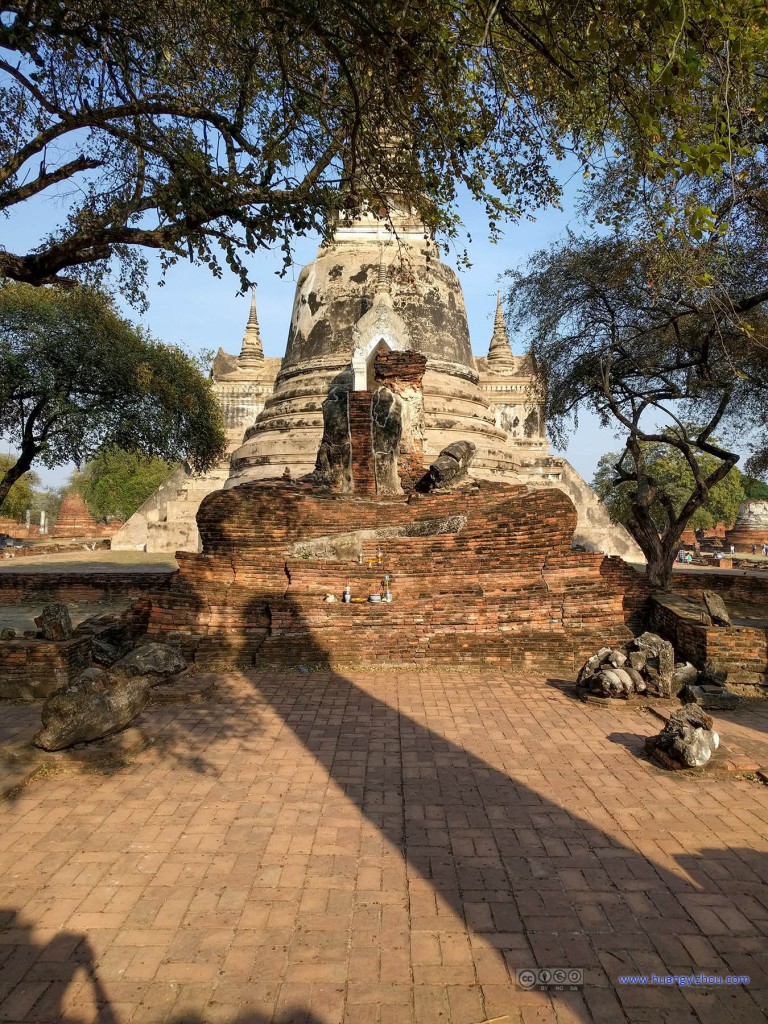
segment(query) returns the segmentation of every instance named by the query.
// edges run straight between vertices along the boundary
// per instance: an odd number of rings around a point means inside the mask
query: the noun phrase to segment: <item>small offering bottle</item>
[[[344,587],[343,598],[344,603],[351,603],[351,587],[349,583]]]

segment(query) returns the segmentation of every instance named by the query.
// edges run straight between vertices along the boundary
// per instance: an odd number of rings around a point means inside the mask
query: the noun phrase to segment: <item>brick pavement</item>
[[[661,771],[638,756],[644,736],[657,730],[658,722],[621,703],[606,709],[578,703],[555,687],[497,670],[402,672],[223,675],[217,698],[202,705],[152,708],[142,723],[160,742],[115,774],[59,774],[34,782],[3,806],[0,834],[0,1022],[216,1024],[470,1024],[497,1017],[512,1024],[712,1021],[723,1024],[763,1021],[768,1007],[768,807],[765,786],[733,777],[702,782]],[[625,972],[687,973],[750,974],[750,986],[688,989],[620,986],[616,979]],[[583,967],[587,981],[582,992],[542,994],[515,987],[516,967]]]

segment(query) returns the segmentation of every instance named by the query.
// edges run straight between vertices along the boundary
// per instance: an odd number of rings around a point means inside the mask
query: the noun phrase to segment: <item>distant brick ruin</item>
[[[49,533],[55,539],[77,538],[92,539],[112,536],[119,527],[119,522],[107,525],[97,522],[91,514],[82,496],[77,491],[72,491],[63,498],[53,529]]]

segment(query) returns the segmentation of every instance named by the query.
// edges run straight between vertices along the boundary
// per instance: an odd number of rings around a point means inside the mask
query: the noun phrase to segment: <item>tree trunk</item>
[[[646,557],[646,575],[653,588],[665,591],[671,589],[672,576],[674,561],[682,530],[676,528],[659,536],[652,521],[648,519],[641,523],[636,519],[629,520],[627,527]]]
[[[0,507],[3,504],[11,488],[30,468],[33,460],[39,450],[33,445],[29,445],[24,447],[15,464],[8,469],[0,481]]]

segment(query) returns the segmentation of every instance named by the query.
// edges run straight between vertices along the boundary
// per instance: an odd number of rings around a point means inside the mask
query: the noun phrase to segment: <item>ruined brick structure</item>
[[[571,549],[577,514],[568,496],[554,488],[530,491],[527,486],[465,479],[456,489],[423,494],[414,489],[427,467],[419,446],[424,427],[419,395],[425,359],[417,353],[381,353],[375,361],[372,388],[346,392],[326,406],[326,424],[315,469],[302,480],[252,481],[207,496],[197,516],[204,552],[179,555],[180,572],[154,601],[149,633],[157,639],[180,634],[185,654],[207,664],[390,662],[513,662],[523,671],[547,671],[569,676],[597,647],[626,640],[631,634],[626,624],[637,604],[637,573],[618,559]],[[375,604],[340,601],[346,585],[359,600],[381,592],[383,576],[389,576],[394,601]],[[384,405],[394,426],[382,441],[376,417]]]
[[[550,455],[542,406],[542,391],[529,358],[513,355],[499,300],[487,357],[473,357],[461,285],[455,273],[440,261],[440,252],[422,223],[393,196],[390,221],[366,213],[340,217],[333,237],[299,275],[284,359],[264,359],[254,306],[240,356],[236,359],[220,351],[213,368],[214,388],[221,402],[230,435],[231,458],[209,474],[195,477],[181,467],[115,537],[114,547],[143,547],[147,550],[200,550],[194,514],[203,496],[218,488],[281,477],[286,470],[294,480],[311,472],[324,433],[323,406],[342,395],[374,391],[373,366],[380,354],[416,351],[426,359],[419,399],[423,402],[421,448],[428,463],[453,441],[466,440],[477,447],[472,473],[476,478],[565,490],[578,510],[574,545],[642,561],[642,554],[624,529],[612,523],[599,500],[566,460]]]
[[[118,529],[119,523],[106,525],[97,523],[89,511],[83,497],[78,493],[72,490],[63,500],[53,528],[50,532],[53,538],[95,538],[111,536]]]
[[[552,489],[530,492],[524,486],[481,482],[451,493],[382,500],[367,496],[319,491],[313,485],[278,481],[250,483],[206,497],[197,516],[204,547],[203,554],[180,554],[180,572],[167,593],[156,598],[150,631],[159,639],[170,630],[184,634],[185,653],[209,663],[294,662],[508,662],[513,659],[521,670],[547,670],[567,676],[599,646],[624,640],[631,634],[624,623],[623,590],[603,574],[605,555],[570,550],[577,514],[564,493]],[[355,598],[379,592],[384,573],[391,575],[392,604],[342,604],[341,594],[348,583]],[[375,547],[383,557],[372,566],[358,560]],[[323,601],[328,592],[337,596],[334,604]]]

